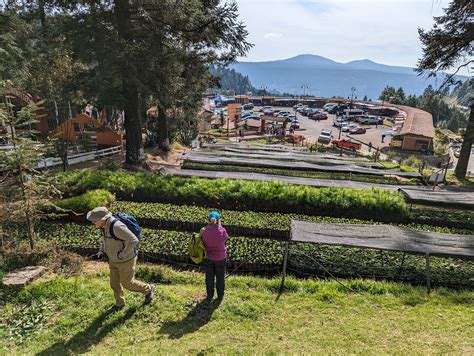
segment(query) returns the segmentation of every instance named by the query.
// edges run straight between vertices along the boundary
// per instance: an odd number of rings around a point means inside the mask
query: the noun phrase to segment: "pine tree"
[[[474,53],[474,48],[472,38],[472,18],[474,11],[474,2],[471,0],[453,0],[445,11],[444,15],[434,18],[435,23],[432,29],[426,32],[422,29],[418,29],[420,39],[423,45],[423,54],[418,63],[418,73],[428,72],[433,76],[440,71],[450,69],[457,66],[456,71],[445,79],[441,86],[441,90],[446,86],[454,84],[456,79],[455,76],[460,69],[474,63],[474,59],[471,59]],[[474,139],[474,100],[470,101],[470,113],[467,127],[464,137],[459,159],[455,169],[455,174],[458,179],[465,179],[472,146]],[[457,65],[459,61],[464,62],[460,65]]]
[[[58,197],[59,193],[55,188],[50,179],[42,172],[38,170],[37,165],[42,156],[46,151],[48,147],[33,140],[33,134],[30,128],[35,122],[33,112],[35,107],[25,107],[16,113],[9,97],[4,94],[0,109],[0,122],[5,123],[5,130],[1,138],[12,146],[11,150],[0,152],[0,186],[1,190],[0,199],[0,221],[15,222],[25,224],[31,250],[35,246],[35,224],[43,212],[44,207],[51,204],[51,200]]]

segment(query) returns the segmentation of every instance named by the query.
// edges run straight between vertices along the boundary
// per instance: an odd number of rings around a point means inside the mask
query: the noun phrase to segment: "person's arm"
[[[124,248],[118,252],[117,257],[121,259],[132,251],[138,243],[138,239],[128,228],[125,224],[121,223],[122,224],[116,223],[113,227],[113,231],[116,237],[121,240],[124,244]]]
[[[102,240],[99,246],[99,250],[97,255],[102,255],[104,252],[104,243]]]
[[[229,237],[227,232],[225,228],[223,227],[222,227],[224,234],[224,238],[226,241]]]

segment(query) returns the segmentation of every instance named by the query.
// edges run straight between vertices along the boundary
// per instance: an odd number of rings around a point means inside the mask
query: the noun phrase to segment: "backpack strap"
[[[113,238],[115,240],[120,241],[124,241],[121,239],[117,238],[113,231],[113,228],[115,224],[118,220],[119,219],[114,218],[113,219],[110,224],[109,227],[109,232],[111,236],[111,238]]]

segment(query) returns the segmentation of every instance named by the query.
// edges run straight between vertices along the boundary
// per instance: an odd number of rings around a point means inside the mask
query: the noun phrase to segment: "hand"
[[[100,250],[98,253],[94,254],[91,256],[89,257],[94,260],[98,260],[102,258],[103,254]]]
[[[123,259],[123,255],[122,252],[119,252],[117,255],[117,256],[119,259]]]

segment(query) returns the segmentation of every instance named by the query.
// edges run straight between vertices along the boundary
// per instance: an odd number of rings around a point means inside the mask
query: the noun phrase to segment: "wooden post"
[[[281,295],[283,291],[285,278],[286,276],[287,262],[288,258],[289,246],[290,240],[288,237],[288,239],[286,242],[284,256],[282,274],[282,278],[279,293],[279,295]]]
[[[435,178],[435,180],[433,186],[433,191],[434,191],[438,182],[438,173],[436,173]]]
[[[431,291],[431,279],[430,262],[430,257],[429,253],[427,253],[425,254],[426,262],[426,273],[427,289],[428,295]]]

